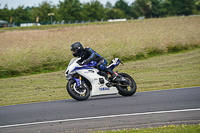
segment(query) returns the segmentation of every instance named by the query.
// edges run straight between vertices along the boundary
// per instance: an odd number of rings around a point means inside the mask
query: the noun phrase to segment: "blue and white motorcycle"
[[[66,71],[66,75],[68,82],[66,87],[68,92],[71,97],[79,101],[87,100],[90,96],[97,96],[104,95],[119,94],[125,96],[132,96],[136,91],[137,87],[135,82],[133,78],[127,74],[125,73],[118,73],[117,79],[113,82],[111,77],[108,77],[108,74],[103,71],[100,71],[94,67],[98,64],[94,61],[91,61],[91,62],[85,65],[79,65],[78,60],[79,62],[80,58],[72,58],[70,62]],[[113,70],[114,68],[118,66],[121,62],[118,58],[114,58],[110,63],[108,67],[109,68]]]

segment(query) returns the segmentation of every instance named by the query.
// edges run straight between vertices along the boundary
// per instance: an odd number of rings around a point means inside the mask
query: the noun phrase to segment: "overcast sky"
[[[0,0],[1,7],[0,5],[1,10],[3,8],[5,8],[3,7],[7,4],[9,9],[14,8],[14,9],[18,7],[20,4],[20,6],[24,5],[25,7],[30,6],[30,7],[33,6],[38,6],[40,2],[41,3],[43,1],[52,1],[54,5],[56,5],[60,2],[58,1],[65,1],[63,0]],[[107,1],[111,2],[114,7],[114,3],[115,4],[117,0],[99,0],[101,4],[102,3],[104,6],[107,2]],[[134,0],[124,0],[130,5]],[[92,1],[90,0],[80,0],[81,3],[88,2]]]

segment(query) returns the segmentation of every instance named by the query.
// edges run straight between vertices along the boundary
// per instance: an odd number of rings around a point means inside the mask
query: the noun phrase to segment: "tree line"
[[[64,0],[59,2],[59,4],[53,6],[52,2],[44,1],[39,4],[39,6],[35,7],[34,6],[30,7],[19,6],[15,9],[11,8],[11,9],[8,8],[9,4],[0,9],[0,20],[4,20],[10,22],[20,23],[35,22],[37,17],[38,23],[44,24],[51,23],[50,15],[48,16],[49,13],[53,13],[53,20],[58,21],[65,21],[65,23],[72,22],[70,23],[76,22],[85,21],[98,21],[103,20],[124,18],[131,19],[133,18],[136,19],[139,17],[144,16],[145,18],[164,17],[178,15],[185,15],[200,14],[200,0],[133,0],[133,2],[129,4],[124,0],[117,0],[113,6],[109,1],[105,5],[101,4],[99,0],[92,0],[86,3],[82,3],[78,0]]]

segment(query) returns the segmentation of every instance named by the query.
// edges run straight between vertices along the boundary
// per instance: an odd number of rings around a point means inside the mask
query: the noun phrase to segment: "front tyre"
[[[133,96],[131,95],[135,94],[137,87],[135,82],[133,78],[129,75],[125,73],[119,73],[119,75],[120,75],[125,78],[125,79],[129,81],[130,85],[126,86],[123,86],[123,82],[121,83],[122,85],[121,86],[119,85],[116,86],[118,90],[120,95],[127,96]]]
[[[83,87],[77,87],[76,81],[74,80],[69,80],[67,84],[66,88],[70,96],[76,100],[80,101],[87,100],[89,98],[90,94],[90,90],[88,86],[85,82],[84,83],[83,81],[81,86]]]

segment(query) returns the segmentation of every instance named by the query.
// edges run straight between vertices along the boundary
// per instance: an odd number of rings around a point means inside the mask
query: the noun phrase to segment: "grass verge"
[[[161,127],[157,127],[151,128],[153,127],[138,129],[131,129],[115,130],[102,131],[94,132],[95,133],[199,133],[200,131],[200,124],[196,125],[187,125],[181,124],[183,125],[166,125]]]
[[[132,61],[126,62],[122,65],[116,68],[116,71],[123,72],[130,74],[135,80],[138,88],[137,92],[146,91],[158,90],[178,88],[185,87],[200,86],[200,49],[198,49],[181,52],[173,54],[166,54],[142,60]],[[67,99],[71,98],[67,93],[65,86],[67,82],[65,76],[65,71],[63,70],[57,72],[47,73],[25,76],[9,78],[4,78],[0,79],[0,106],[20,104],[36,102],[48,101],[55,100]]]
[[[130,74],[136,81],[138,85],[138,90],[136,91],[147,91],[169,89],[174,88],[189,87],[196,86],[200,86],[200,49],[190,51],[186,52],[180,52],[173,54],[172,53],[159,56],[156,56],[148,59],[129,62],[126,65],[118,67],[117,69],[126,73]]]
[[[1,32],[16,30],[44,30],[48,29],[61,28],[72,27],[77,26],[92,25],[102,25],[110,23],[111,22],[106,22],[106,21],[104,22],[96,22],[84,23],[80,23],[64,24],[46,25],[37,26],[21,27],[9,27],[1,28],[0,31]]]

